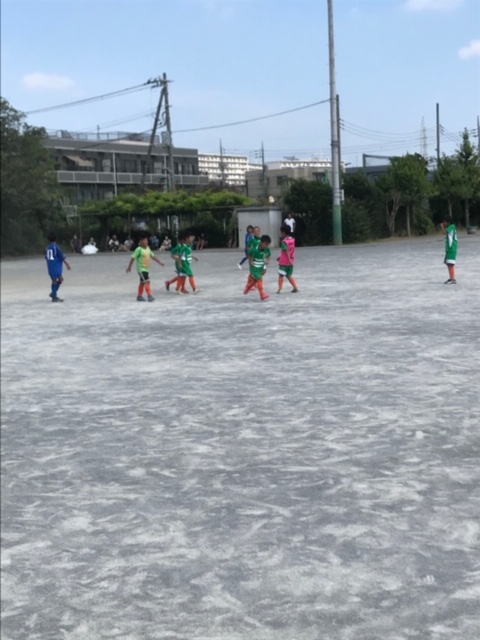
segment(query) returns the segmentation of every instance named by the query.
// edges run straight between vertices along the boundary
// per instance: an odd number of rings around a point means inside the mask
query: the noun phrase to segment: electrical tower
[[[427,133],[425,125],[425,121],[424,117],[422,117],[421,128],[421,154],[425,160],[428,160],[428,150]]]

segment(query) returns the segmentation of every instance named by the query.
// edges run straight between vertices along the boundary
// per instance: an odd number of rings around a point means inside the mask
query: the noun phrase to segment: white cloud
[[[461,48],[458,53],[460,59],[465,60],[476,57],[480,57],[480,39],[476,39],[471,41],[468,45]]]
[[[35,73],[28,74],[23,77],[22,82],[25,87],[29,89],[37,89],[60,90],[68,89],[74,86],[74,81],[67,76],[62,76],[54,74],[47,74],[39,72],[33,72]]]
[[[406,8],[413,11],[421,11],[425,10],[436,11],[445,11],[452,10],[460,6],[465,0],[406,0]]]

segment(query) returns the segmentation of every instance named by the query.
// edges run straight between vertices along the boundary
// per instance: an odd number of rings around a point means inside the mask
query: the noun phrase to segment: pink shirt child
[[[279,261],[279,266],[289,266],[294,265],[295,261],[295,242],[294,238],[290,236],[287,236],[282,239],[281,250]]]

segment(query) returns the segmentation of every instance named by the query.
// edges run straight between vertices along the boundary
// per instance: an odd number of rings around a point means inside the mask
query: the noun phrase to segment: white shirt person
[[[285,217],[284,224],[285,224],[289,227],[292,233],[294,232],[295,228],[295,219],[293,218],[291,213],[289,213],[287,217],[286,219]]]

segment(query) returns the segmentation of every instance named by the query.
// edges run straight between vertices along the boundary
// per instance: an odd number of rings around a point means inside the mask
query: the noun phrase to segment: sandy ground
[[[178,297],[162,288],[173,263],[151,269],[155,303],[136,303],[137,275],[125,275],[128,255],[73,256],[61,293],[66,302],[52,305],[43,258],[2,262],[2,640],[150,640],[479,640],[480,628],[480,236],[460,236],[458,286],[445,286],[442,237],[366,245],[298,250],[296,273],[301,293],[277,296],[275,262],[265,277],[271,300],[261,303],[256,292],[242,296],[247,273],[236,268],[239,252],[201,251],[194,266],[201,294]]]

